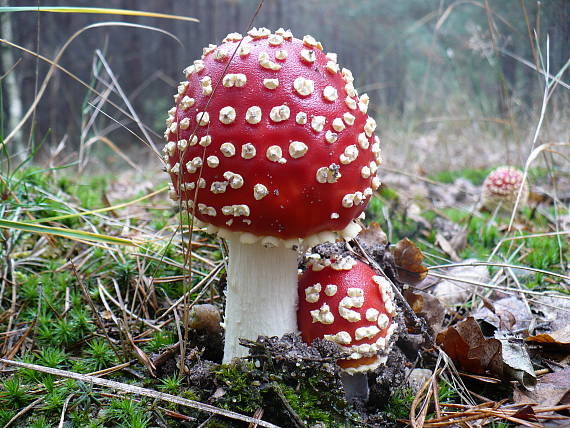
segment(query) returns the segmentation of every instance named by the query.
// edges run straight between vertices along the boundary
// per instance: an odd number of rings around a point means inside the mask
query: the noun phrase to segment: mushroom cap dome
[[[529,193],[528,185],[523,180],[523,173],[517,168],[510,166],[501,166],[490,172],[484,181],[482,191],[482,205],[490,211],[494,211],[500,206],[501,211],[510,212],[514,208],[519,190],[523,186],[521,197],[519,204],[519,208],[524,207],[528,201]]]
[[[391,340],[397,327],[393,319],[396,312],[391,285],[384,277],[379,275],[368,265],[349,256],[336,260],[322,259],[314,254],[315,258],[299,280],[298,326],[303,340],[309,344],[319,337],[335,342],[351,353],[349,357],[338,361],[341,368],[350,373],[368,371],[385,362],[391,345]]]
[[[165,158],[172,181],[171,195],[214,231],[229,231],[257,237],[268,237],[281,242],[309,238],[311,244],[340,236],[352,238],[358,231],[352,221],[362,213],[379,182],[376,171],[381,160],[379,142],[374,133],[377,124],[367,113],[369,99],[366,93],[359,97],[353,85],[352,72],[337,65],[336,54],[325,54],[320,43],[310,36],[298,40],[282,28],[274,33],[264,28],[254,29],[244,37],[236,33],[229,34],[219,46],[213,45],[204,49],[204,55],[185,71],[187,80],[180,84],[167,120]]]

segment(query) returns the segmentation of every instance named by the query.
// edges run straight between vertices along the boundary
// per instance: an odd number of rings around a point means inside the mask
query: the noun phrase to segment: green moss
[[[408,418],[412,403],[414,399],[414,395],[413,391],[409,388],[403,388],[398,390],[391,396],[389,401],[386,406],[385,410],[386,414],[390,416],[391,419],[406,419]]]
[[[239,365],[235,364],[228,364],[220,365],[214,373],[216,381],[223,387],[226,393],[218,399],[217,404],[222,408],[247,414],[252,414],[259,408],[263,406],[263,397],[260,388],[260,382],[254,377],[252,373],[256,368],[250,363],[244,363]]]

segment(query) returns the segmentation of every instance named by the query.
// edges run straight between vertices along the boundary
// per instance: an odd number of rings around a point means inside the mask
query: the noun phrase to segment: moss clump
[[[250,348],[251,361],[218,366],[215,372],[215,381],[218,386],[216,404],[227,409],[251,415],[259,408],[264,408],[264,419],[283,426],[292,426],[292,420],[309,426],[320,423],[328,427],[345,427],[360,426],[360,418],[344,398],[344,393],[338,377],[338,368],[335,362],[339,355],[337,347],[333,343],[317,341],[312,347],[306,346],[297,335],[287,335],[281,339],[260,337],[258,341],[245,344]]]

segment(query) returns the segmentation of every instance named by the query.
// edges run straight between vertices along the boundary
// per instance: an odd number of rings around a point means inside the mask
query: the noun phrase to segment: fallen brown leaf
[[[428,269],[422,265],[424,256],[420,249],[411,241],[408,238],[404,238],[395,245],[393,252],[395,263],[397,267],[399,279],[405,283],[412,284],[416,284],[422,281],[427,275]]]
[[[483,374],[487,372],[502,376],[503,372],[503,362],[501,356],[501,343],[496,339],[489,339],[485,338],[478,324],[474,318],[470,317],[456,325],[437,335],[437,343],[441,344],[444,350],[453,361],[461,368],[467,371],[478,374]]]
[[[435,333],[438,333],[441,329],[445,314],[445,308],[437,298],[430,294],[420,290],[407,289],[404,293],[404,296],[415,313],[420,316],[423,317]]]
[[[449,256],[452,261],[457,262],[461,260],[461,259],[456,252],[452,245],[440,232],[436,233],[435,242],[441,249],[445,253]]]
[[[550,333],[545,333],[531,336],[526,339],[529,342],[537,343],[543,345],[550,347],[559,348],[563,350],[570,350],[570,323],[560,329]]]
[[[538,379],[536,387],[532,390],[515,389],[513,398],[516,403],[529,402],[534,402],[546,407],[555,406],[559,404],[564,404],[570,394],[570,366],[562,370],[544,375]]]
[[[380,225],[376,222],[372,222],[369,226],[362,230],[359,235],[359,239],[364,243],[370,246],[380,245],[384,245],[388,243],[387,235],[382,229]]]

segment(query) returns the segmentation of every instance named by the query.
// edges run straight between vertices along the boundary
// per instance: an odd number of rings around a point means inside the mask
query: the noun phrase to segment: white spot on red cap
[[[244,181],[243,177],[239,174],[230,171],[226,171],[225,173],[224,171],[223,177],[227,180],[228,180],[229,184],[232,189],[238,189],[242,187],[244,183]]]
[[[216,168],[218,167],[220,162],[218,157],[213,155],[209,156],[208,156],[206,160],[209,167],[212,168]]]
[[[380,331],[379,328],[375,325],[371,325],[373,326],[361,327],[357,328],[355,331],[355,339],[357,340],[361,340],[365,338],[371,338],[377,335]]]
[[[386,328],[387,327],[389,323],[389,319],[387,315],[383,313],[378,316],[377,323],[378,327],[382,330]]]
[[[230,124],[235,121],[236,116],[236,112],[234,108],[230,106],[227,106],[220,109],[219,116],[219,120],[224,124]]]
[[[241,45],[239,50],[239,54],[241,57],[245,57],[249,55],[251,51],[252,47],[250,44],[245,43]]]
[[[254,186],[253,190],[254,194],[254,198],[257,200],[261,200],[262,199],[269,194],[267,187],[264,185],[259,183]]]
[[[374,308],[368,308],[366,311],[365,316],[366,320],[372,322],[376,322],[378,319],[380,313],[378,309]]]
[[[350,322],[358,322],[361,320],[361,316],[359,312],[347,308],[343,306],[339,306],[338,310],[341,317],[345,319]]]
[[[326,120],[325,116],[313,116],[311,120],[311,126],[313,130],[317,132],[321,132],[323,129],[326,122]]]
[[[327,142],[332,144],[332,143],[336,142],[338,138],[338,134],[333,132],[329,130],[327,130],[325,134],[325,138]]]
[[[209,113],[207,112],[198,112],[197,116],[196,114],[196,119],[198,123],[200,126],[204,126],[208,125],[210,119],[209,118]]]
[[[329,284],[327,285],[326,286],[324,292],[327,296],[331,297],[335,295],[337,293],[338,287],[336,284]]]
[[[320,283],[317,283],[313,285],[305,288],[305,301],[309,302],[310,303],[315,303],[319,300],[322,287]]]
[[[242,146],[241,150],[241,154],[242,158],[246,159],[250,159],[256,156],[256,151],[255,146],[251,143],[247,143]]]
[[[258,57],[258,61],[261,67],[274,71],[277,71],[281,69],[281,65],[271,60],[270,59],[269,54],[266,52],[261,52]]]
[[[302,157],[306,154],[308,150],[308,146],[304,143],[299,141],[292,141],[289,145],[289,153],[292,158],[297,159]]]
[[[355,120],[355,116],[348,112],[345,112],[343,115],[343,119],[346,124],[350,126],[352,126],[353,125]]]
[[[207,147],[211,144],[212,140],[211,136],[210,135],[206,135],[202,137],[201,136],[199,143],[200,146]]]
[[[298,77],[294,80],[293,85],[294,88],[300,96],[307,96],[313,93],[314,91],[314,82],[313,80],[302,77]]]
[[[330,307],[326,304],[324,304],[318,309],[310,311],[310,314],[313,320],[313,323],[333,324],[334,320],[334,316],[330,310]]]
[[[290,115],[290,110],[288,106],[284,104],[282,105],[276,106],[271,109],[270,114],[270,119],[275,122],[280,122],[289,119]]]
[[[316,181],[322,184],[327,183],[335,183],[342,176],[339,171],[341,166],[333,163],[327,167],[322,167],[317,169],[316,176]]]
[[[184,96],[180,102],[179,105],[180,109],[185,110],[186,110],[191,107],[195,104],[195,99],[188,96]]]
[[[363,132],[358,135],[358,143],[362,149],[368,149],[370,143],[365,133]]]
[[[273,46],[278,46],[282,44],[284,40],[284,39],[281,35],[277,34],[272,34],[274,35],[270,35],[268,39],[268,43]]]
[[[303,112],[299,112],[296,116],[296,123],[299,124],[303,125],[307,123],[307,114]]]
[[[315,52],[313,50],[303,49],[302,48],[300,55],[303,61],[304,61],[311,64],[315,62],[316,58]]]
[[[341,345],[349,345],[352,341],[352,339],[349,333],[345,331],[339,331],[339,332],[333,335],[327,334],[323,335],[324,339],[328,340]]]
[[[266,155],[267,159],[273,162],[279,162],[282,157],[282,148],[276,145],[273,145],[268,147],[266,151]]]
[[[253,106],[248,108],[246,112],[246,121],[251,124],[258,124],[261,120],[262,116],[262,112],[260,107],[258,106]]]
[[[337,89],[331,86],[326,86],[323,91],[323,95],[325,99],[332,102],[336,100],[338,98],[338,94]]]
[[[249,206],[248,206],[244,204],[237,204],[235,205],[223,206],[222,209],[222,213],[225,215],[230,216],[230,215],[235,217],[246,216],[246,217],[250,215],[250,211]]]
[[[343,154],[341,154],[339,158],[341,163],[347,165],[351,163],[355,160],[356,160],[359,154],[358,148],[354,144],[346,147]]]
[[[331,61],[328,61],[326,66],[326,70],[331,73],[334,74],[338,73],[339,69],[339,65],[335,62]]]
[[[210,191],[215,194],[220,194],[225,192],[228,185],[228,182],[224,181],[223,182],[217,181],[215,181],[211,183]]]
[[[288,56],[288,52],[284,49],[279,49],[275,54],[275,58],[279,60],[285,60]]]
[[[232,143],[228,142],[225,142],[220,146],[220,150],[225,157],[232,157],[235,155],[236,151],[235,147]]]
[[[264,79],[263,82],[264,86],[268,89],[272,89],[270,90],[276,89],[279,85],[279,80],[275,78],[276,79]]]
[[[332,123],[332,126],[335,131],[340,132],[347,128],[346,127],[343,121],[339,118],[335,118]]]
[[[356,100],[355,100],[349,96],[348,95],[345,99],[345,103],[349,109],[355,110],[357,108],[357,104]]]
[[[368,137],[371,137],[373,132],[375,131],[377,125],[375,120],[373,118],[369,117],[368,117],[365,124],[364,129],[365,132]]]

